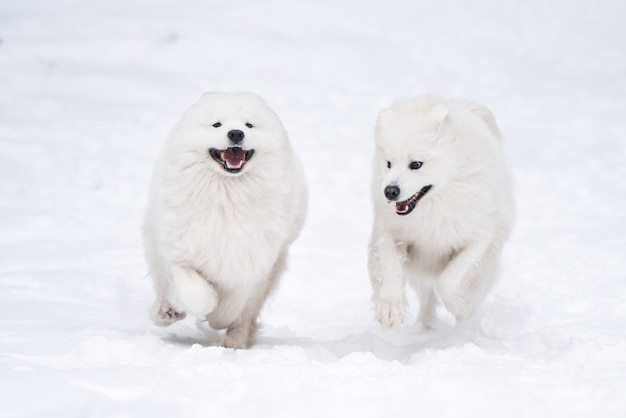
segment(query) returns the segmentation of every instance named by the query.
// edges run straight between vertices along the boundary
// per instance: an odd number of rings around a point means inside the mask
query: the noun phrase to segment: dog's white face
[[[457,170],[453,147],[454,135],[450,133],[451,127],[446,125],[447,109],[442,103],[431,106],[407,101],[394,103],[393,107],[381,110],[376,128],[376,142],[374,192],[376,198],[388,201],[398,215],[408,215],[418,206],[419,202],[431,198],[443,189]]]
[[[255,160],[276,154],[277,150],[287,145],[286,134],[278,117],[265,103],[261,98],[251,93],[228,93],[215,92],[204,94],[201,98],[183,117],[173,135],[178,151],[194,161],[206,160],[210,169],[227,176],[240,175],[244,173],[255,164]]]

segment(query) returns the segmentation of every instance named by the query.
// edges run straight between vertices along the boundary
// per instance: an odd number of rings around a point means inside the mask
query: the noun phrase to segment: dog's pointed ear
[[[473,102],[465,102],[465,103],[469,110],[479,117],[487,125],[489,129],[494,135],[498,139],[502,140],[502,135],[500,130],[496,122],[493,114],[490,109],[483,105],[479,103]]]
[[[449,111],[446,105],[442,103],[436,103],[431,109],[429,113],[433,116],[433,118],[436,122],[440,123],[444,122],[448,115]]]
[[[391,108],[383,108],[379,113],[377,123],[377,125],[387,125],[392,116],[393,112]]]

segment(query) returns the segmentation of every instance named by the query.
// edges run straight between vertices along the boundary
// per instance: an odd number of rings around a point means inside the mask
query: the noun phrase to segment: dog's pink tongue
[[[398,213],[402,213],[407,211],[409,205],[407,201],[403,201],[401,202],[397,202],[396,205],[396,210]]]
[[[246,152],[243,148],[237,147],[231,147],[224,150],[222,154],[222,158],[226,163],[229,168],[240,168],[244,164],[245,160]]]

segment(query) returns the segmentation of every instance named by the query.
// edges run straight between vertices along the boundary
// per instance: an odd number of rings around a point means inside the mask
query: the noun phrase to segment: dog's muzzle
[[[395,203],[396,207],[396,213],[399,215],[407,215],[413,211],[417,205],[417,204],[432,187],[432,185],[427,185],[406,200]],[[393,196],[397,199],[397,197],[400,193],[400,189],[396,186],[393,186],[398,190],[393,190],[393,194],[392,192],[387,193],[387,188],[385,188],[385,193],[386,197]],[[396,200],[394,199],[388,199],[391,200]]]

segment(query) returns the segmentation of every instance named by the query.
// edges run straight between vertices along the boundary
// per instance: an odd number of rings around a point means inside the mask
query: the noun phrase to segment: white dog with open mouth
[[[145,221],[144,246],[156,293],[152,316],[156,324],[166,326],[185,317],[187,312],[207,320],[214,329],[228,329],[220,344],[233,348],[248,348],[253,344],[257,326],[257,317],[266,299],[285,270],[288,248],[299,234],[305,219],[307,204],[307,191],[303,171],[278,117],[260,97],[250,93],[206,93],[185,113],[164,145],[155,167]]]
[[[438,295],[447,309],[459,320],[468,319],[492,283],[500,254],[514,221],[514,203],[509,175],[502,152],[500,133],[492,114],[486,107],[475,103],[450,100],[430,96],[397,100],[388,108],[380,112],[376,129],[373,187],[374,223],[369,249],[369,268],[377,319],[384,327],[394,327],[405,320],[405,279],[417,290],[420,306],[418,319],[426,329],[432,327]]]

